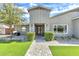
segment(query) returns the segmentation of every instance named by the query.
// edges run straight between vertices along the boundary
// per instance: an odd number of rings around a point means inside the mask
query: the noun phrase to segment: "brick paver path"
[[[37,37],[36,39],[32,44],[32,45],[26,55],[27,56],[51,56],[52,55],[50,50],[48,46],[44,43],[44,41],[43,37]]]

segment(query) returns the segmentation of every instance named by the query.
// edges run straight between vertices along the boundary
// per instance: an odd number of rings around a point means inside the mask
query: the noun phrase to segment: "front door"
[[[42,35],[43,37],[44,33],[44,24],[38,24],[40,25],[36,24],[35,25],[35,29],[36,35]]]

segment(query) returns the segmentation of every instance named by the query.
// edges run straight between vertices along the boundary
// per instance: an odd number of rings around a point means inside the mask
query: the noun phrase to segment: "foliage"
[[[35,33],[33,32],[28,32],[27,35],[27,40],[29,41],[33,41],[35,38]]]
[[[9,26],[10,30],[11,33],[12,29],[12,26],[17,25],[21,25],[22,23],[21,19],[22,13],[24,11],[19,11],[21,12],[17,11],[17,9],[20,10],[20,9],[14,7],[14,4],[7,3],[9,4],[4,4],[2,9],[0,11],[0,19],[1,17],[0,23],[4,23],[4,24]]]
[[[44,35],[46,41],[50,41],[54,39],[54,33],[52,32],[45,32]]]

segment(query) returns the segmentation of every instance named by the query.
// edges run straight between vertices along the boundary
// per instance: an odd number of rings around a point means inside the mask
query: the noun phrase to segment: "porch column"
[[[31,24],[29,24],[29,32],[31,32]]]
[[[47,27],[46,29],[46,23],[45,26],[44,30],[46,33],[47,29],[46,31]]]
[[[34,32],[35,31],[35,27],[33,23],[32,25],[31,28],[32,26],[31,31]]]
[[[35,28],[34,24],[29,24],[29,32],[34,32],[35,30],[35,29],[34,26]]]
[[[50,27],[49,24],[45,24],[45,32],[48,31],[50,31]]]
[[[50,31],[50,26],[51,25],[47,24],[47,31]]]
[[[33,24],[33,32],[35,32],[35,24]]]

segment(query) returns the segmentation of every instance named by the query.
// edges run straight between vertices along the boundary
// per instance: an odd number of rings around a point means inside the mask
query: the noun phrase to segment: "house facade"
[[[38,7],[33,7],[28,9],[28,11],[30,15],[29,31],[30,32],[35,32],[37,36],[38,35],[44,35],[44,32],[50,32],[48,31],[53,32],[56,34],[54,35],[58,37],[67,36],[72,36],[79,37],[79,8],[77,8],[67,11],[55,16],[51,17],[49,17],[51,11],[52,10],[46,7],[40,6],[36,6]]]
[[[35,8],[28,9],[30,16],[29,30],[31,32],[35,32],[37,36],[38,35],[44,35],[44,32],[49,31],[50,31],[50,26],[49,21],[50,23],[49,19],[50,21],[49,14],[51,10],[47,8],[43,7],[33,7]]]

